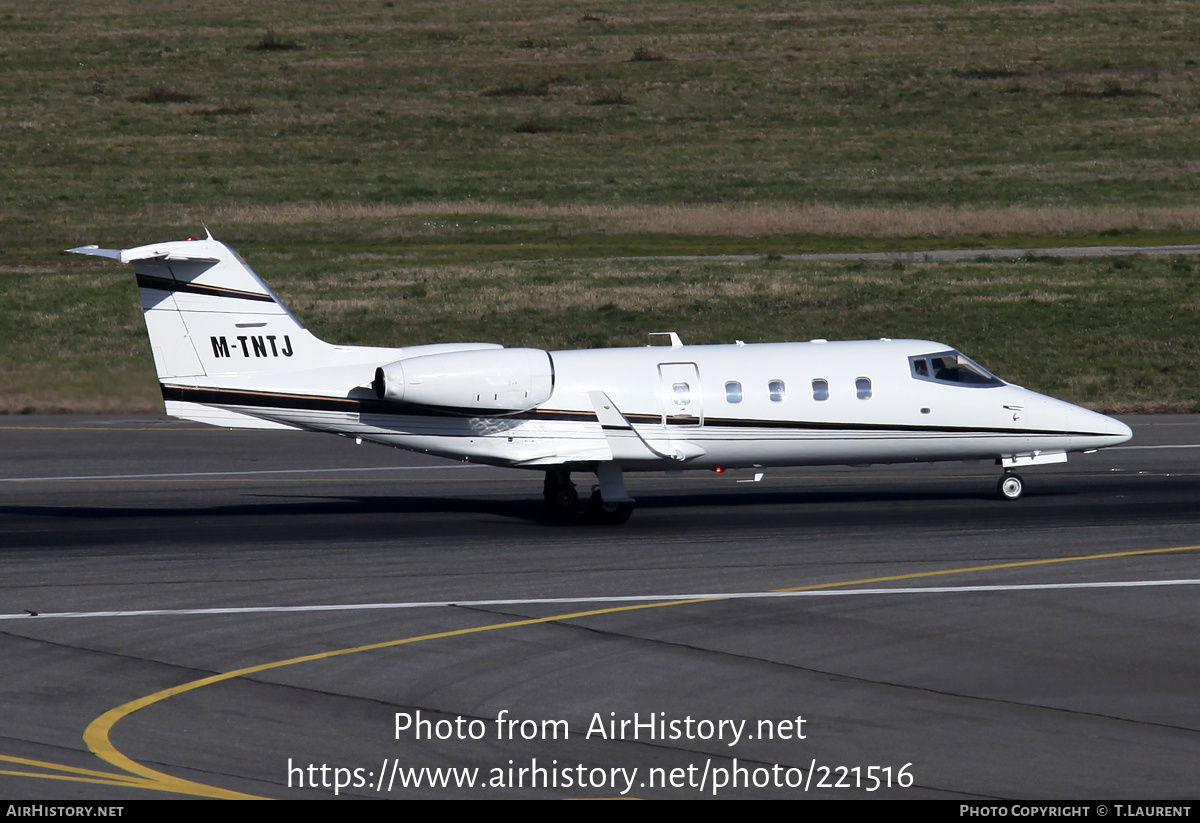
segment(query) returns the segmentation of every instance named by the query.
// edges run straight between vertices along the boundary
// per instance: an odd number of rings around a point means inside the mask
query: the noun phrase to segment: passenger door
[[[697,365],[693,363],[662,363],[658,366],[660,377],[662,416],[662,423],[665,427],[686,426],[699,426],[703,424],[703,394]]]

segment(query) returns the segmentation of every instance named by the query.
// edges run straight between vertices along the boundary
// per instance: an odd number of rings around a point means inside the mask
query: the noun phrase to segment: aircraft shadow
[[[230,534],[247,543],[346,541],[381,542],[452,536],[463,539],[514,535],[513,529],[545,530],[552,533],[602,529],[629,536],[703,534],[739,537],[785,528],[1008,529],[1037,525],[1095,525],[1110,522],[1153,522],[1192,515],[1195,497],[1187,494],[1157,494],[1141,485],[1134,493],[1113,495],[1111,485],[1101,486],[1078,480],[1041,485],[1017,502],[1002,501],[987,493],[991,484],[910,488],[805,489],[654,493],[633,491],[639,502],[628,524],[601,524],[590,518],[583,503],[574,517],[549,513],[539,497],[487,498],[388,495],[286,496],[262,494],[246,502],[212,505],[125,506],[81,505],[0,505],[0,543],[13,547],[37,545],[63,547],[83,545],[159,542],[174,545],[213,541]]]

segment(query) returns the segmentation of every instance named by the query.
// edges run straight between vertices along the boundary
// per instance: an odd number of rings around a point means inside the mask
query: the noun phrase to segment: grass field
[[[677,330],[687,343],[888,337],[930,338],[957,346],[1009,381],[1109,411],[1190,411],[1197,407],[1195,363],[1200,362],[1200,339],[1194,327],[1200,304],[1200,267],[1194,258],[1063,259],[1043,256],[1000,262],[922,263],[802,263],[762,258],[746,262],[613,262],[586,260],[517,261],[490,263],[416,263],[389,254],[333,252],[314,243],[299,250],[244,249],[251,262],[316,334],[339,343],[392,345],[451,340],[499,340],[506,344],[558,348],[649,344],[648,331]],[[0,329],[13,329],[8,363],[0,374],[10,411],[159,410],[160,404],[131,275],[124,266],[57,260],[55,269],[13,276],[22,287],[7,296],[15,311],[0,311]],[[45,370],[21,368],[28,363],[70,364]]]
[[[0,1],[0,284],[0,411],[158,409],[156,390],[128,271],[59,254],[73,245],[129,246],[201,232],[203,223],[242,252],[319,332],[339,341],[390,344],[473,338],[546,347],[642,344],[644,332],[673,328],[694,342],[920,335],[959,346],[1008,379],[1096,407],[1200,409],[1195,260],[1023,261],[1017,263],[805,265],[772,259],[785,252],[1199,241],[1200,19],[1185,2],[844,3],[444,2],[240,3],[224,0],[162,6],[53,0],[36,6]],[[758,263],[606,263],[601,258],[662,254],[759,254]]]

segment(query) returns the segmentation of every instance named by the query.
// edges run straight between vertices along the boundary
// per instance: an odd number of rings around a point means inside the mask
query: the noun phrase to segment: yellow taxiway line
[[[715,597],[702,599],[671,600],[564,613],[433,633],[317,653],[254,665],[195,680],[145,696],[118,706],[96,718],[85,730],[84,741],[96,756],[125,773],[108,773],[62,766],[44,762],[0,756],[0,760],[68,773],[60,775],[10,771],[0,773],[54,779],[70,779],[156,790],[203,797],[233,799],[263,799],[258,797],[169,775],[137,762],[117,750],[109,738],[113,727],[121,720],[142,709],[178,695],[218,683],[270,670],[362,652],[397,647],[414,643],[610,614],[665,607],[720,601],[727,598]],[[1200,545],[1114,552],[1057,558],[1048,558],[928,571],[775,589],[774,592],[794,592],[877,584],[881,583],[1048,565],[1186,552],[1200,549]]]

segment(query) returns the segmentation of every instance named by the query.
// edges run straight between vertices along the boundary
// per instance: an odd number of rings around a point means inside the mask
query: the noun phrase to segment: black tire
[[[633,504],[628,502],[605,502],[598,488],[590,497],[590,508],[593,518],[598,522],[606,524],[622,524],[628,521],[633,511]]]
[[[544,499],[548,507],[555,513],[573,513],[578,504],[579,498],[578,492],[573,484],[567,485],[558,485],[546,488],[544,492]]]
[[[1023,481],[1021,477],[1014,473],[1007,473],[999,481],[997,488],[998,493],[1001,499],[1009,501],[1014,501],[1019,499],[1023,495],[1024,487]]]

